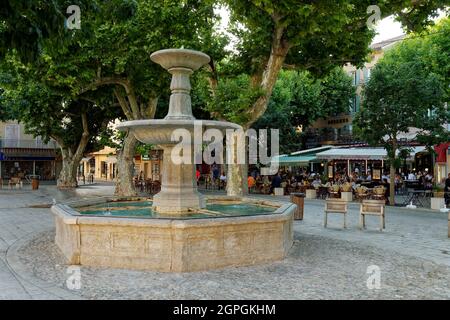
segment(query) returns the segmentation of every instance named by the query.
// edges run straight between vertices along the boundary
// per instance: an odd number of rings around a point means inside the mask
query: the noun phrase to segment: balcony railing
[[[41,140],[31,139],[0,139],[0,148],[15,148],[48,149],[56,149],[57,146],[55,141],[50,141],[47,143],[42,142]]]

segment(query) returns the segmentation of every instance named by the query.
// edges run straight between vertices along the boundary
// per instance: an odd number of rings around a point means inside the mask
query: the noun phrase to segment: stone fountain
[[[168,113],[164,119],[126,121],[116,127],[120,130],[131,130],[139,141],[148,144],[158,144],[163,150],[163,162],[161,191],[153,197],[153,208],[155,212],[179,216],[189,214],[205,207],[204,197],[198,192],[195,175],[195,147],[193,143],[187,146],[191,152],[191,162],[179,164],[173,161],[172,151],[178,141],[172,141],[172,133],[177,129],[183,129],[188,131],[193,138],[195,126],[199,126],[202,131],[209,128],[214,128],[223,130],[230,129],[240,129],[241,127],[233,123],[218,121],[197,121],[192,113],[190,90],[191,90],[190,79],[191,74],[210,61],[210,57],[203,53],[191,50],[179,49],[168,49],[155,52],[149,57],[155,62],[159,64],[173,75],[170,87],[171,93]]]
[[[159,145],[164,149],[161,191],[151,199],[125,199],[112,197],[83,199],[52,205],[52,211],[55,215],[56,233],[55,242],[70,264],[149,270],[169,272],[184,272],[208,270],[230,266],[243,266],[281,260],[286,256],[293,242],[293,214],[296,208],[295,204],[242,197],[210,196],[206,199],[197,189],[194,158],[196,146],[188,140],[183,147],[190,151],[190,161],[183,163],[176,161],[171,153],[179,142],[172,134],[179,128],[193,136],[209,128],[223,130],[241,128],[237,125],[229,122],[196,120],[192,114],[190,91],[190,75],[208,62],[210,57],[200,52],[182,49],[169,49],[154,52],[150,58],[172,74],[170,103],[167,116],[163,119],[139,120],[123,122],[118,126],[119,130],[129,130],[143,143]]]

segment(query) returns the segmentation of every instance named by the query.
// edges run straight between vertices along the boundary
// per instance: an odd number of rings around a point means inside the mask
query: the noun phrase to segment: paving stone
[[[399,208],[387,208],[386,231],[378,232],[378,219],[369,219],[368,230],[358,230],[358,204],[351,204],[348,219],[348,229],[341,230],[342,216],[330,215],[330,228],[323,228],[323,200],[305,200],[305,220],[294,222],[295,243],[285,261],[263,265],[184,274],[177,274],[87,267],[81,266],[81,290],[68,290],[65,284],[67,279],[67,265],[54,243],[54,220],[48,208],[26,208],[27,204],[50,203],[53,198],[62,199],[111,193],[112,189],[99,186],[74,193],[60,193],[48,186],[35,192],[28,191],[4,196],[4,191],[0,192],[0,299],[242,299],[446,299],[450,299],[450,241],[447,237],[447,215],[423,210],[407,210]],[[381,273],[381,289],[368,289],[367,284],[368,277],[367,268],[372,265],[379,266]]]

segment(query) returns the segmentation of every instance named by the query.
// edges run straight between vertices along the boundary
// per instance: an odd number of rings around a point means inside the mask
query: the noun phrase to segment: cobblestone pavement
[[[50,187],[35,192],[0,190],[0,299],[70,299],[75,298],[98,299],[387,299],[450,299],[450,241],[447,237],[447,217],[443,214],[424,210],[414,211],[388,207],[386,229],[383,233],[377,231],[378,221],[374,218],[368,220],[368,230],[358,230],[358,204],[351,204],[347,229],[342,231],[342,215],[331,215],[328,229],[323,229],[323,201],[305,201],[305,219],[294,223],[296,241],[287,259],[283,261],[264,265],[185,274],[176,274],[87,267],[81,267],[81,290],[70,290],[66,289],[67,266],[53,242],[54,232],[53,219],[48,208],[28,208],[29,205],[49,203],[54,198],[60,199],[112,192],[109,187],[89,186],[90,190],[82,187],[76,194],[57,193]],[[368,278],[367,268],[372,265],[379,266],[381,273],[381,289],[368,290],[366,283]]]

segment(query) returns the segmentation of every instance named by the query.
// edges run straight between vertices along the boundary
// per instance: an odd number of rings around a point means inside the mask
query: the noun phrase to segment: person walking
[[[273,193],[275,188],[280,188],[282,180],[279,171],[273,178],[271,184],[271,192],[269,193]]]
[[[448,177],[445,181],[445,186],[444,193],[445,191],[444,195],[446,206],[448,206],[450,201],[450,174],[449,172]]]

